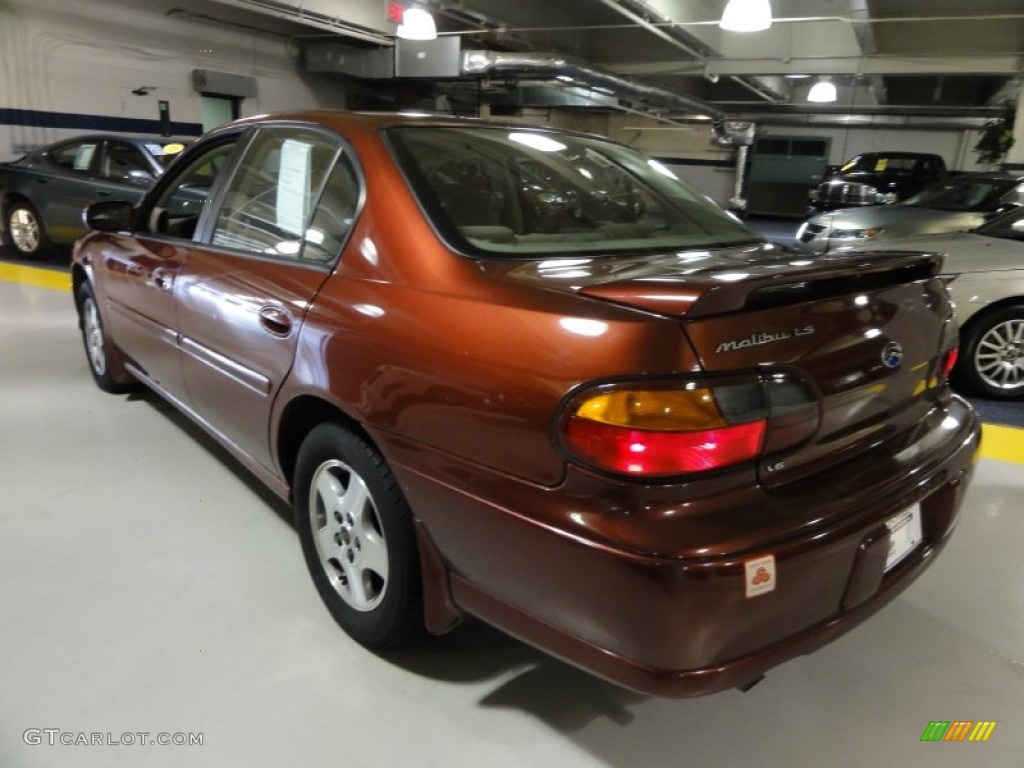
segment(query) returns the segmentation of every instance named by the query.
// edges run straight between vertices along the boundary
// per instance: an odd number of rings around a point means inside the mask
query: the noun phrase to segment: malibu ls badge
[[[773,343],[801,336],[815,334],[815,325],[806,325],[800,328],[794,328],[790,331],[766,332],[755,332],[742,339],[732,340],[721,343],[716,349],[716,353],[731,352],[751,347]]]

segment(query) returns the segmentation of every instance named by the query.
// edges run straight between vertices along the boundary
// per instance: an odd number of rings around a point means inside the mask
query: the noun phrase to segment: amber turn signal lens
[[[695,430],[726,425],[710,389],[692,389],[688,390],[653,390],[643,391],[625,390],[602,393],[586,399],[577,408],[574,415],[582,419],[616,426],[661,431]]]

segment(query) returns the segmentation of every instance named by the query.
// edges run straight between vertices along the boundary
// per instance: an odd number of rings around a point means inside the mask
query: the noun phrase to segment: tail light
[[[686,475],[745,464],[794,446],[811,437],[818,425],[818,404],[812,392],[802,380],[788,372],[721,379],[703,380],[638,381],[587,386],[569,400],[562,415],[560,435],[564,449],[577,461],[602,470],[625,475],[658,478]]]
[[[954,346],[945,353],[942,370],[942,379],[947,381],[958,360],[958,347]]]
[[[959,328],[955,321],[951,319],[946,322],[943,335],[942,348],[946,351],[942,354],[939,371],[941,371],[940,382],[947,381],[958,360]]]

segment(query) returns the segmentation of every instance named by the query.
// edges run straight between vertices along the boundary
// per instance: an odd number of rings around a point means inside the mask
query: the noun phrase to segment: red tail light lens
[[[626,474],[650,476],[687,474],[738,464],[755,458],[760,452],[766,423],[762,420],[740,425],[704,429],[688,432],[639,430],[601,423],[574,416],[567,422],[566,441],[576,454],[588,463]]]
[[[664,477],[686,475],[733,466],[757,460],[766,452],[787,448],[807,438],[817,427],[817,408],[814,399],[803,385],[784,373],[762,377],[754,375],[710,382],[680,381],[599,385],[585,389],[568,403],[562,422],[561,434],[563,445],[573,457],[585,464],[616,473],[644,477]],[[771,426],[778,426],[768,439]]]
[[[943,364],[943,380],[948,379],[958,360],[958,347],[954,347],[947,351]]]

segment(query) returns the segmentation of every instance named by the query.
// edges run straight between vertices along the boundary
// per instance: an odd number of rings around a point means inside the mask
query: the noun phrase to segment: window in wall
[[[201,106],[203,130],[205,132],[238,118],[239,114],[239,103],[240,99],[236,97],[221,96],[202,94],[201,99]]]

